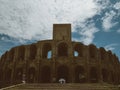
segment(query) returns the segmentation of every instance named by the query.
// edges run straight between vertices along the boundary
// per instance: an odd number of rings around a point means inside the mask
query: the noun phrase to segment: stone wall
[[[68,30],[67,31],[65,35],[63,32],[62,35],[65,38],[57,38],[57,36],[52,40],[47,40],[39,41],[39,42],[28,45],[23,45],[15,47],[5,53],[1,56],[0,63],[0,83],[4,85],[15,84],[20,83],[24,80],[28,83],[54,83],[58,82],[60,78],[64,78],[68,83],[102,83],[107,82],[105,83],[119,84],[120,82],[120,64],[117,56],[110,51],[107,51],[103,48],[96,48],[96,46],[92,44],[87,46],[79,42],[77,42],[71,41],[70,34],[68,34],[68,38],[66,34],[72,32],[70,26],[72,25],[67,25],[67,27],[65,28],[65,25],[62,24],[62,29],[64,28]],[[55,35],[55,33],[60,33],[61,31],[60,29],[59,31],[54,33],[53,35]],[[60,27],[60,25],[55,26],[58,27],[56,26]]]
[[[96,48],[96,46],[92,45],[86,46],[79,42],[54,41],[50,40],[45,40],[47,41],[42,41],[34,44],[28,45],[24,45],[13,48],[9,51],[2,55],[0,62],[0,81],[6,83],[18,83],[22,82],[23,78],[24,77],[28,83],[47,83],[58,82],[60,78],[65,78],[67,83],[77,83],[92,82],[96,82],[119,83],[120,81],[119,74],[120,76],[120,68],[119,70],[120,64],[117,56],[110,51],[105,51],[105,49],[103,48]]]

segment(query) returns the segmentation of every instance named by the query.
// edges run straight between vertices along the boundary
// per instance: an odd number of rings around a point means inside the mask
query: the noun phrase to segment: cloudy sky
[[[2,55],[5,51],[10,49],[12,47],[17,46],[23,44],[28,44],[39,41],[40,40],[48,39],[52,39],[52,32],[53,24],[56,23],[71,23],[72,25],[72,40],[82,42],[86,45],[88,45],[92,43],[96,45],[98,47],[103,47],[107,50],[112,50],[112,52],[117,54],[116,55],[120,57],[120,0],[0,0],[0,55]]]

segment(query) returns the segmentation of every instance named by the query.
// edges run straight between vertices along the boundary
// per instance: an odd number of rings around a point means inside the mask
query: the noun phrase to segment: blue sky
[[[99,49],[99,47],[103,47],[107,50],[111,50],[114,53],[120,58],[120,6],[120,0],[0,0],[0,55],[1,55],[7,50],[8,50],[13,47],[16,46],[23,44],[28,44],[42,40],[48,39],[52,39],[52,28],[54,23],[71,23],[72,25],[72,40],[82,42],[86,45],[88,45],[92,43],[96,45]]]

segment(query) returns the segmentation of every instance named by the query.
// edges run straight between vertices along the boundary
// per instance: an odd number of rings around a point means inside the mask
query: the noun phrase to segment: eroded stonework
[[[71,24],[54,24],[53,29],[53,40],[47,40],[39,41],[39,42],[28,45],[23,45],[15,47],[3,54],[0,60],[0,81],[1,85],[7,85],[20,83],[25,80],[28,83],[55,83],[59,82],[59,79],[63,78],[65,79],[67,83],[101,83],[103,82],[115,84],[119,84],[120,82],[120,64],[117,56],[110,51],[105,51],[105,49],[101,47],[102,48],[96,48],[96,46],[92,44],[88,46],[85,45],[79,42],[77,42],[71,41]]]

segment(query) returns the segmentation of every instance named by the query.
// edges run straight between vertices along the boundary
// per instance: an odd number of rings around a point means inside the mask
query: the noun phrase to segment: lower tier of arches
[[[119,84],[120,82],[119,78],[119,74],[116,72],[111,71],[104,68],[100,70],[96,67],[91,67],[88,69],[83,66],[81,66],[79,65],[74,67],[74,68],[63,65],[61,65],[53,69],[49,66],[43,66],[42,68],[38,70],[33,67],[29,68],[25,70],[22,68],[20,68],[16,69],[13,73],[13,71],[9,69],[8,68],[5,72],[1,71],[3,73],[0,73],[0,83],[9,84],[16,83],[14,84],[21,83],[24,81],[26,81],[28,83],[59,83],[60,78],[61,79],[64,79],[66,83],[99,83],[104,82],[108,83]]]

